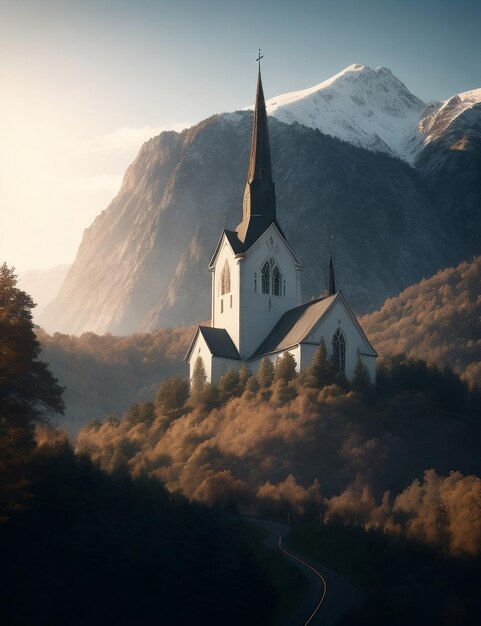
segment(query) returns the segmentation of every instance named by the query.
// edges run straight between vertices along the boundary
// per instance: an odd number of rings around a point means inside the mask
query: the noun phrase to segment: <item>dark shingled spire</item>
[[[328,275],[327,295],[330,296],[335,294],[336,292],[335,280],[333,263],[332,258],[332,254],[330,250],[329,260]]]
[[[243,202],[243,220],[236,229],[239,240],[245,244],[246,248],[250,247],[262,234],[272,222],[276,222],[276,205],[275,188],[272,179],[271,162],[266,109],[260,69],[260,58],[259,65],[251,147],[248,173]]]

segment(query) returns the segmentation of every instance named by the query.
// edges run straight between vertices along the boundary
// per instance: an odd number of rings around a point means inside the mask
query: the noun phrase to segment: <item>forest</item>
[[[4,264],[0,269],[0,548],[3,568],[0,595],[0,623],[7,625],[106,625],[163,624],[182,625],[188,623],[224,624],[226,612],[232,624],[268,624],[274,605],[274,589],[253,558],[252,552],[235,522],[222,513],[188,501],[180,494],[169,494],[158,480],[145,476],[134,478],[122,470],[107,474],[84,455],[75,454],[64,434],[50,424],[50,417],[63,413],[62,389],[40,357],[41,348],[33,329],[31,314],[33,303],[28,295],[16,287],[16,275]]]
[[[245,368],[238,374],[229,371],[215,386],[205,385],[200,374],[194,381],[197,388],[189,395],[186,381],[177,377],[161,383],[154,401],[135,405],[121,418],[91,424],[80,432],[75,450],[111,474],[122,470],[136,477],[157,477],[171,493],[182,493],[188,500],[231,512],[292,522],[289,541],[293,547],[356,583],[365,592],[365,603],[343,618],[344,626],[395,624],[477,624],[481,604],[478,591],[481,578],[481,470],[479,455],[481,396],[450,370],[405,357],[391,357],[380,366],[375,389],[360,366],[352,383],[335,377],[322,344],[317,358],[305,373],[297,377],[289,354],[279,361],[275,370],[267,359],[254,377]]]
[[[195,331],[193,327],[160,329],[150,333],[137,333],[129,336],[99,335],[87,332],[78,337],[59,333],[50,336],[41,329],[35,329],[42,348],[42,356],[64,388],[65,415],[59,420],[71,435],[76,435],[82,427],[94,419],[102,421],[113,415],[120,417],[133,404],[152,399],[161,380],[177,375],[187,376],[187,368],[183,360]],[[471,386],[481,386],[481,301],[479,297],[479,285],[481,281],[481,256],[472,260],[442,271],[434,276],[408,288],[395,298],[389,298],[380,310],[360,318],[361,324],[378,352],[384,356],[400,354],[434,363],[439,367],[450,366]]]
[[[0,611],[2,624],[158,623],[160,614],[166,624],[184,624],[207,614],[209,624],[224,623],[225,610],[233,610],[232,624],[279,624],[279,564],[268,567],[265,555],[243,526],[240,516],[259,516],[293,522],[289,542],[302,553],[344,575],[364,592],[365,602],[343,618],[343,624],[476,624],[480,609],[481,555],[481,466],[479,455],[481,396],[476,364],[479,359],[476,330],[479,325],[479,258],[415,285],[362,322],[382,352],[375,386],[359,362],[352,383],[335,375],[325,345],[321,345],[311,366],[298,376],[292,357],[287,354],[274,366],[266,359],[254,376],[245,365],[240,372],[229,371],[216,385],[207,385],[199,367],[191,391],[179,365],[193,329],[170,329],[128,337],[47,335],[32,326],[32,298],[17,288],[15,274],[4,265],[0,273],[0,546],[7,566]],[[82,395],[88,400],[76,430],[90,417],[73,442],[58,427],[70,397],[81,405]],[[430,351],[437,340],[442,348]]]

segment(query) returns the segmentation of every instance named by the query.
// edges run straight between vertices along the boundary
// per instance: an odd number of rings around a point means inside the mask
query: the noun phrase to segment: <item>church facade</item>
[[[199,326],[185,358],[189,363],[191,380],[197,361],[202,359],[208,382],[214,383],[231,368],[239,369],[245,362],[254,374],[262,358],[267,357],[275,363],[286,351],[295,357],[298,372],[308,366],[322,338],[333,357],[336,369],[350,380],[359,358],[366,366],[373,383],[375,379],[377,356],[342,293],[336,290],[332,258],[329,259],[329,279],[326,293],[308,303],[302,303],[301,288],[302,265],[287,240],[277,220],[275,186],[273,182],[266,110],[261,75],[259,67],[248,175],[244,193],[242,220],[235,230],[223,230],[209,265],[211,276],[211,326]]]

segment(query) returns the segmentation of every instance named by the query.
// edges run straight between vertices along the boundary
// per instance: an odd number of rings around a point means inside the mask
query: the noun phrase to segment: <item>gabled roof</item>
[[[341,292],[331,295],[323,296],[289,310],[283,315],[270,333],[249,359],[256,359],[264,355],[282,351],[304,342],[317,325],[337,301],[342,301],[354,324],[365,341],[368,349],[367,355],[377,356],[376,352],[370,343]]]
[[[257,232],[257,239],[254,241],[245,243],[239,240],[237,232],[225,229],[223,230],[208,267],[212,270],[214,266],[216,258],[219,252],[223,237],[225,236],[233,251],[236,256],[244,254],[257,242],[272,224],[284,241],[296,264],[301,268],[301,263],[283,233],[277,222],[272,222],[266,225]]]
[[[184,360],[189,360],[193,348],[199,334],[200,333],[204,339],[211,354],[215,357],[225,358],[235,360],[241,360],[239,353],[229,334],[225,329],[208,327],[206,326],[199,326],[197,331],[190,345]]]
[[[326,297],[324,296],[288,310],[280,319],[276,325],[266,338],[250,358],[252,359],[257,358],[262,355],[280,351],[291,347],[300,343],[308,336],[315,326],[322,318],[337,299],[338,294]]]

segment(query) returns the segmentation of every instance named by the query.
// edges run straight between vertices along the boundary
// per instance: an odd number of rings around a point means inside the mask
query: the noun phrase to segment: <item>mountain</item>
[[[465,259],[481,252],[481,221],[480,217],[481,197],[481,88],[454,96],[425,116],[420,125],[424,138],[424,144],[415,161],[416,168],[422,175],[432,192],[433,201],[447,222],[449,230],[462,239],[465,249]]]
[[[385,68],[372,69],[355,65],[312,89],[269,99],[271,148],[277,192],[279,221],[304,266],[303,299],[312,298],[324,290],[328,235],[334,234],[334,251],[337,282],[357,311],[369,311],[414,282],[480,251],[476,237],[481,199],[479,167],[479,103],[475,92],[470,101],[461,98],[460,113],[448,119],[442,103],[425,105]],[[214,116],[181,133],[165,132],[145,143],[125,175],[119,194],[85,232],[77,257],[56,300],[44,312],[40,320],[46,329],[80,334],[86,330],[124,334],[166,326],[195,323],[210,316],[210,279],[206,266],[223,227],[234,228],[240,220],[251,132],[250,110]],[[453,150],[449,137],[470,137],[463,150]]]
[[[412,358],[419,358],[435,364],[439,367],[448,365],[456,369],[471,384],[481,389],[481,300],[480,296],[481,274],[481,256],[477,256],[470,261],[463,262],[456,267],[444,269],[432,277],[409,287],[397,296],[386,301],[380,310],[362,317],[361,324],[380,355],[403,353]]]
[[[382,67],[374,69],[355,63],[333,77],[309,89],[282,95],[266,101],[266,107],[269,114],[284,122],[291,123],[296,122],[364,148],[389,154],[411,162],[421,142],[422,135],[418,129],[418,124],[426,109],[426,104],[411,93],[402,82],[393,75],[389,69]]]

